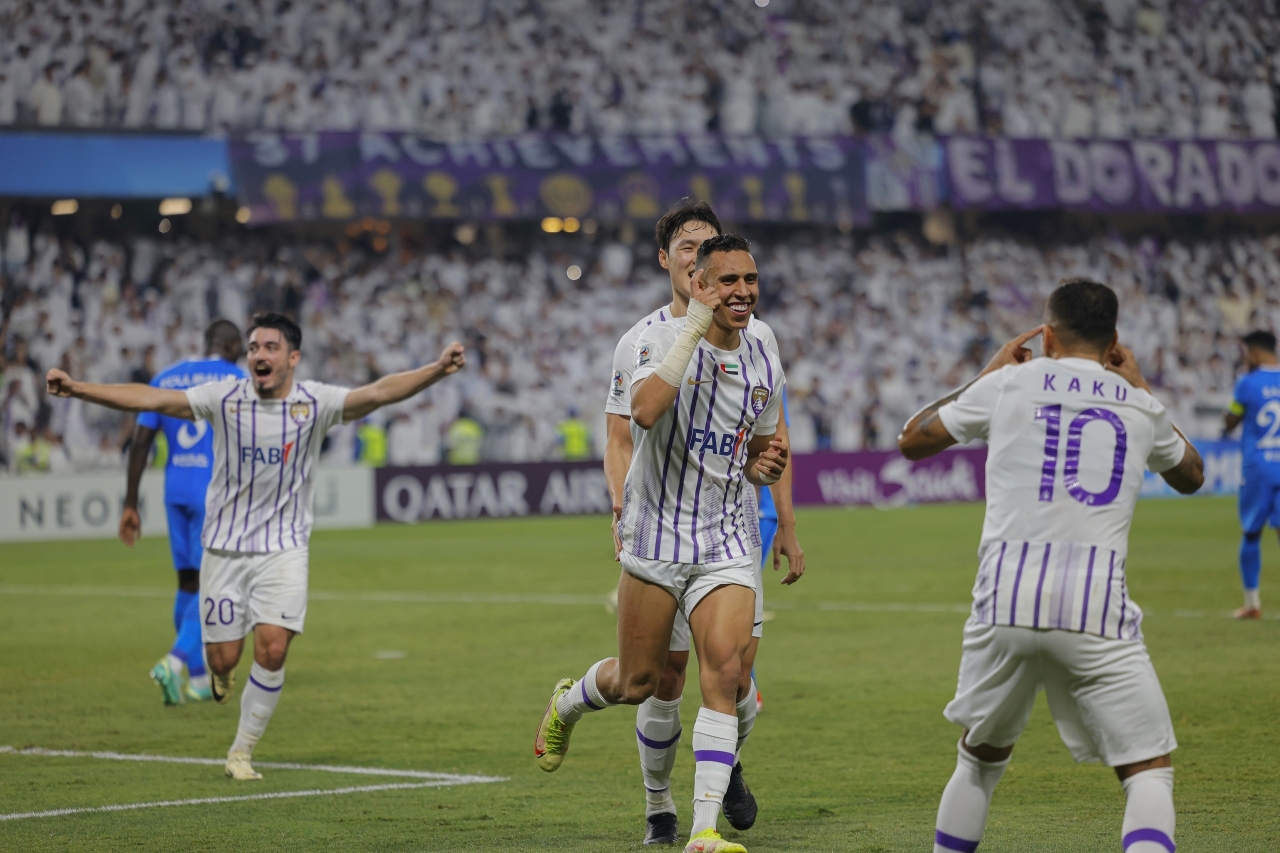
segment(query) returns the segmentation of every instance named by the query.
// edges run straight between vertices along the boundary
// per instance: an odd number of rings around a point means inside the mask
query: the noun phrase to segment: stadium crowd
[[[73,400],[51,400],[42,393],[43,371],[60,365],[73,376],[102,382],[145,381],[169,363],[201,354],[202,330],[212,317],[225,316],[244,326],[252,311],[274,308],[299,316],[305,331],[302,377],[353,385],[434,359],[444,341],[466,340],[475,360],[461,377],[363,423],[332,431],[325,456],[330,464],[519,461],[598,455],[603,451],[603,407],[614,343],[635,320],[670,299],[666,274],[652,262],[652,248],[608,240],[578,255],[542,247],[517,260],[468,260],[461,251],[441,254],[395,244],[384,253],[320,242],[281,246],[251,240],[229,245],[139,238],[126,246],[101,241],[84,247],[28,228],[15,216],[4,242],[2,451],[9,471],[119,467],[132,418]],[[1105,236],[1084,244],[1040,245],[994,235],[952,248],[937,248],[904,231],[862,236],[800,237],[755,247],[763,281],[759,315],[774,327],[788,371],[793,442],[797,450],[889,447],[909,414],[972,376],[1004,338],[1038,323],[1044,299],[1059,278],[1085,274],[1109,283],[1120,293],[1122,334],[1179,424],[1192,436],[1216,436],[1240,364],[1236,337],[1250,327],[1280,328],[1280,295],[1265,283],[1280,280],[1280,235],[1190,243]]]
[[[1280,81],[1280,22],[1273,0],[1083,0],[1072,4],[1043,0],[861,0],[756,0],[755,6],[704,0],[544,0],[506,5],[455,0],[414,3],[398,0],[243,0],[225,3],[163,0],[0,0],[0,124],[210,130],[406,130],[446,139],[515,134],[531,129],[603,133],[835,134],[870,131],[1004,134],[1017,137],[1275,137],[1275,90]]]

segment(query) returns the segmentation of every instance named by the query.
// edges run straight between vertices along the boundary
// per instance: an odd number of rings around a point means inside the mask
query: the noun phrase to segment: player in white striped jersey
[[[1028,720],[1038,691],[1044,689],[1061,737],[1077,761],[1101,761],[1114,769],[1128,797],[1121,838],[1126,853],[1174,853],[1173,752],[1176,744],[1169,711],[1140,632],[1141,611],[1129,597],[1125,578],[1128,535],[1145,468],[1158,473],[1179,493],[1193,493],[1203,484],[1203,464],[1197,451],[1177,430],[1143,379],[1132,354],[1116,340],[1117,298],[1107,286],[1085,279],[1064,281],[1049,298],[1045,324],[1006,344],[974,382],[911,418],[898,441],[909,459],[922,459],[955,444],[983,438],[988,444],[987,501],[972,612],[966,626],[957,691],[944,716],[964,728],[956,770],[942,796],[936,827],[934,853],[973,853],[981,839],[993,791]],[[1025,343],[1041,334],[1044,358],[1033,359]]]
[[[615,556],[622,550],[617,528],[622,508],[624,484],[635,446],[643,432],[631,422],[631,387],[637,338],[657,323],[682,322],[690,299],[689,282],[693,275],[699,245],[720,233],[720,222],[708,203],[683,199],[654,225],[659,264],[669,272],[673,300],[638,321],[616,345],[605,409],[608,435],[604,467],[613,504]],[[679,711],[690,647],[689,622],[677,611],[666,665],[653,696],[637,707],[636,735],[646,796],[646,845],[674,843],[678,837],[676,806],[670,795],[670,783],[682,730]],[[775,570],[784,555],[790,568],[782,583],[794,583],[804,573],[804,556],[796,537],[794,511],[791,502],[791,472],[788,467],[780,481],[771,488],[780,507],[780,529],[773,550]],[[752,671],[763,626],[763,579],[758,572],[757,613],[752,644],[746,656],[737,711],[739,719],[739,753],[754,725],[757,693]],[[752,827],[758,808],[739,761],[735,763],[723,806],[726,817],[735,829],[744,830]],[[762,340],[774,357],[779,355],[774,332],[753,314],[745,331]],[[785,420],[778,421],[777,436],[788,442]]]
[[[301,357],[301,330],[291,319],[275,313],[254,317],[248,348],[249,379],[218,381],[181,391],[135,384],[103,385],[74,381],[60,369],[48,371],[48,393],[78,398],[125,411],[153,411],[176,418],[209,421],[214,433],[213,476],[207,493],[200,586],[205,648],[216,701],[226,703],[234,686],[234,673],[247,634],[254,633],[253,665],[242,697],[239,727],[225,766],[227,775],[238,780],[261,779],[250,763],[252,750],[264,732],[279,699],[289,643],[303,629],[307,604],[308,540],[312,528],[312,479],[325,432],[339,422],[361,419],[381,407],[408,398],[465,366],[464,348],[457,342],[446,347],[438,361],[415,370],[386,376],[356,390],[292,378]]]
[[[677,607],[686,615],[698,654],[703,705],[694,727],[695,775],[694,821],[687,852],[742,853],[745,848],[720,837],[715,828],[735,760],[739,730],[736,709],[744,657],[752,641],[760,541],[752,487],[777,482],[787,463],[787,446],[775,436],[785,380],[779,361],[746,329],[758,294],[758,275],[746,241],[732,234],[708,238],[699,248],[686,319],[653,325],[637,339],[632,387],[632,421],[642,431],[626,480],[620,531],[623,573],[619,590],[619,656],[597,662],[578,683],[564,678],[557,684],[538,730],[534,749],[543,770],[557,770],[567,750],[570,732],[583,713],[619,703],[639,704],[653,695],[666,660]]]

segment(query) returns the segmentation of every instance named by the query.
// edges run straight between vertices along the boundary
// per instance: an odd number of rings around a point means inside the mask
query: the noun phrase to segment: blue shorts
[[[774,518],[760,518],[759,522],[760,526],[761,542],[761,557],[762,565],[769,565],[771,558],[773,541],[776,535],[778,528],[778,521]]]
[[[189,569],[198,571],[202,560],[202,550],[201,537],[205,514],[205,507],[165,503],[168,521],[168,533],[175,570]]]
[[[1268,524],[1274,528],[1280,529],[1280,483],[1272,482],[1269,478],[1257,475],[1243,477],[1238,494],[1238,510],[1242,529],[1247,534],[1260,534]]]

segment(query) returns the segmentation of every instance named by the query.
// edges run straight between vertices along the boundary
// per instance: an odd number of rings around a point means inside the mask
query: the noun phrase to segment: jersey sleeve
[[[635,361],[635,348],[624,337],[615,348],[609,391],[607,395],[605,409],[606,413],[631,417],[631,384]]]
[[[965,444],[977,439],[987,440],[989,434],[990,424],[1009,368],[1004,368],[980,378],[963,391],[957,399],[938,409],[938,415],[948,433],[960,444]]]
[[[767,323],[757,320],[753,332],[764,344],[767,350],[780,362],[781,358],[776,337],[772,329]]]
[[[777,376],[773,392],[766,402],[764,409],[755,422],[753,433],[757,435],[771,435],[776,433],[779,417],[782,410],[786,380],[781,366],[777,363]]]
[[[141,427],[153,430],[159,430],[160,426],[160,416],[157,412],[145,411],[138,414],[135,420],[135,425]],[[159,387],[160,373],[153,377],[149,383],[150,387]]]
[[[638,338],[632,350],[630,386],[628,390],[628,409],[631,389],[637,384],[652,375],[662,361],[678,333],[671,330],[675,323],[662,323],[648,327]]]
[[[1167,410],[1162,406],[1158,406],[1154,421],[1154,432],[1152,449],[1146,463],[1149,470],[1158,474],[1170,470],[1181,462],[1186,452],[1186,441],[1175,431]]]
[[[1248,373],[1239,380],[1238,380],[1233,391],[1232,400],[1228,408],[1229,413],[1240,418],[1244,416],[1247,410],[1247,405],[1245,401],[1247,394],[1247,385]]]
[[[188,389],[184,392],[187,396],[188,403],[196,420],[205,420],[213,422],[218,413],[222,399],[233,390],[237,383],[235,379],[225,381],[205,383]]]
[[[322,434],[343,421],[343,413],[345,405],[345,401],[350,388],[322,383],[308,383],[306,389],[315,397],[317,405],[317,428]]]

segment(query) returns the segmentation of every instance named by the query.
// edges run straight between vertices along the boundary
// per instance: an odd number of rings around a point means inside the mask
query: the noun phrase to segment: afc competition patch
[[[648,344],[638,349],[636,359],[636,368],[642,367],[651,361],[651,348]]]
[[[770,397],[770,393],[769,389],[762,385],[756,385],[751,392],[751,404],[752,410],[757,417],[762,414],[767,404]]]
[[[615,370],[613,374],[611,395],[615,397],[620,397],[623,392],[623,376],[621,371]]]
[[[290,405],[289,415],[299,427],[310,417],[310,404],[303,402],[296,402]]]

